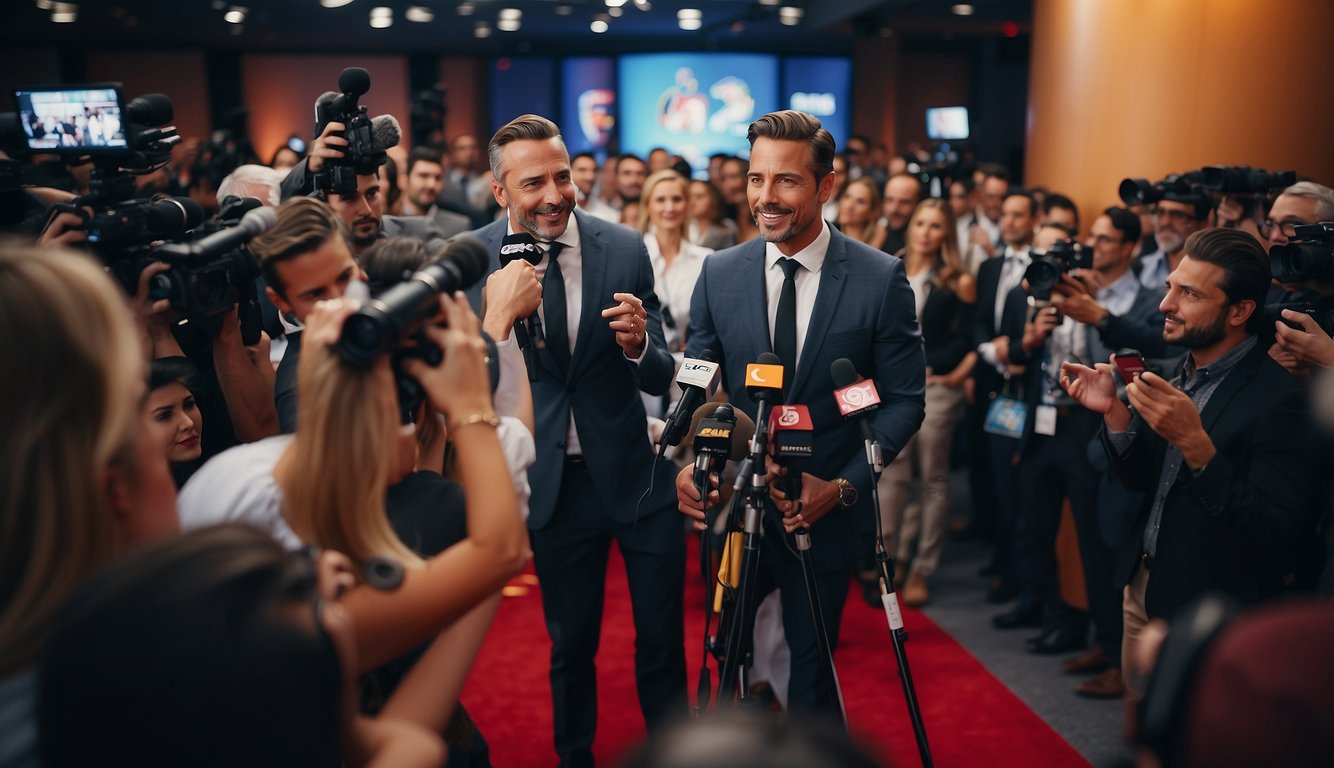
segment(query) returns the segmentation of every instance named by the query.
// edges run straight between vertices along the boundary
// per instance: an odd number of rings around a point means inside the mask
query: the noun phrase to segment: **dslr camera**
[[[1295,239],[1285,244],[1275,245],[1270,250],[1271,276],[1282,283],[1299,283],[1311,281],[1324,282],[1334,282],[1334,222],[1323,222],[1315,224],[1295,226]]]
[[[1153,204],[1171,196],[1185,196],[1198,193],[1202,180],[1201,171],[1193,171],[1179,174],[1170,174],[1155,184],[1144,178],[1127,178],[1122,181],[1118,190],[1120,198],[1128,206]]]
[[[1092,269],[1092,250],[1070,240],[1059,240],[1044,253],[1036,254],[1024,273],[1024,278],[1028,283],[1028,293],[1035,302],[1043,303],[1050,302],[1052,290],[1060,281],[1061,276],[1077,269]]]
[[[1271,172],[1244,166],[1205,166],[1200,171],[1201,185],[1205,190],[1219,195],[1240,196],[1255,196],[1264,195],[1273,190],[1280,190],[1297,183],[1296,171],[1285,171]]]
[[[329,123],[338,122],[345,125],[342,135],[348,142],[342,158],[326,160],[316,179],[316,188],[325,194],[355,197],[357,187],[357,175],[375,172],[386,160],[385,150],[373,141],[372,122],[364,105],[359,104],[359,98],[369,91],[371,83],[368,71],[360,67],[349,67],[341,73],[338,83],[341,93],[326,92],[315,101],[314,137],[318,138]]]

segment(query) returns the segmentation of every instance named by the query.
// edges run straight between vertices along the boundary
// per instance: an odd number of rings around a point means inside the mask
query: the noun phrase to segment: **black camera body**
[[[1118,190],[1120,198],[1128,206],[1153,204],[1171,196],[1180,197],[1198,193],[1203,179],[1199,170],[1178,174],[1170,174],[1155,184],[1144,178],[1127,178],[1122,181]]]
[[[1061,275],[1069,273],[1076,269],[1092,269],[1092,249],[1069,240],[1062,240],[1053,244],[1046,253],[1036,254],[1033,260],[1025,271],[1024,278],[1028,283],[1028,293],[1036,302],[1049,302],[1053,288],[1060,282]]]
[[[1205,166],[1200,171],[1201,185],[1204,189],[1220,195],[1243,196],[1265,195],[1272,190],[1283,189],[1296,183],[1296,171],[1285,171],[1271,172],[1244,166]]]
[[[342,135],[348,142],[342,158],[326,160],[318,175],[316,185],[323,193],[351,197],[356,195],[357,175],[372,173],[385,162],[386,154],[372,141],[372,122],[364,105],[359,104],[359,98],[370,90],[370,75],[364,68],[351,67],[344,70],[339,79],[340,94],[326,93],[315,101],[314,137],[318,138],[329,122],[339,122],[345,125]]]
[[[1285,244],[1274,245],[1270,251],[1271,276],[1280,283],[1298,283],[1310,281],[1334,282],[1334,222],[1322,222],[1317,224],[1299,225],[1295,229],[1296,239]]]

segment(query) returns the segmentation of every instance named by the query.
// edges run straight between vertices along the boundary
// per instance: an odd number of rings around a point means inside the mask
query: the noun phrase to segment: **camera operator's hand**
[[[1302,330],[1295,329],[1281,321],[1275,322],[1276,336],[1276,345],[1291,356],[1299,366],[1310,367],[1334,367],[1334,340],[1323,330],[1312,316],[1306,313],[1284,308],[1281,313],[1283,319],[1300,325]]]
[[[45,246],[67,247],[81,244],[87,242],[87,235],[84,228],[85,219],[77,214],[69,211],[64,211],[48,219],[45,227],[40,234],[37,240],[38,247]]]
[[[332,121],[327,123],[320,135],[313,141],[307,161],[307,171],[312,174],[319,172],[322,168],[326,159],[341,159],[346,153],[339,147],[347,147],[350,143],[340,133],[346,129],[346,125],[342,122]]]
[[[1024,351],[1030,353],[1042,345],[1052,332],[1063,320],[1060,311],[1055,307],[1047,307],[1038,311],[1030,322],[1026,323],[1021,343]]]
[[[480,323],[461,291],[452,297],[442,294],[439,300],[444,316],[444,327],[430,322],[422,328],[425,335],[443,351],[443,362],[434,368],[419,359],[411,358],[403,361],[403,370],[422,384],[432,405],[449,418],[493,411],[489,374],[485,363],[485,345],[480,334]]]
[[[184,355],[172,332],[174,314],[169,299],[152,299],[150,295],[150,283],[153,277],[170,269],[170,265],[163,262],[157,262],[147,266],[141,271],[132,304],[133,309],[140,326],[147,335],[152,358]]]
[[[542,288],[533,265],[522,259],[516,259],[488,277],[485,288],[485,317],[483,323],[484,330],[497,342],[508,338],[515,322],[528,317],[538,308],[542,300]]]
[[[1180,450],[1188,466],[1196,471],[1212,460],[1216,450],[1201,421],[1199,412],[1190,396],[1157,374],[1146,372],[1137,375],[1125,388],[1131,404],[1152,430]]]
[[[1053,306],[1061,313],[1072,318],[1077,322],[1089,325],[1097,325],[1109,311],[1086,291],[1078,290],[1072,290],[1067,293],[1060,293],[1054,292],[1052,298]],[[1075,281],[1068,276],[1063,276],[1063,280]]]

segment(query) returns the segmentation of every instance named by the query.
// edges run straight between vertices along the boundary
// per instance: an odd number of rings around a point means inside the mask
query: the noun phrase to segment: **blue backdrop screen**
[[[594,152],[602,161],[615,130],[617,118],[615,59],[607,57],[581,57],[565,59],[562,63],[562,107],[559,122],[566,145],[572,156],[582,152]]]

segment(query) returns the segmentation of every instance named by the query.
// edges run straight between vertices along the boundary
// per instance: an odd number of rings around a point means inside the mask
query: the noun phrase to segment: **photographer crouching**
[[[1208,229],[1187,237],[1182,260],[1167,280],[1168,291],[1159,306],[1164,316],[1162,340],[1190,350],[1180,370],[1169,378],[1150,372],[1137,373],[1125,384],[1126,403],[1119,399],[1111,364],[1063,363],[1059,382],[1077,403],[1103,416],[1102,445],[1115,472],[1131,490],[1145,493],[1134,524],[1135,539],[1117,558],[1116,583],[1124,585],[1122,657],[1129,689],[1137,693],[1136,645],[1148,620],[1171,617],[1191,598],[1215,589],[1253,603],[1281,591],[1292,568],[1292,552],[1308,538],[1302,522],[1311,482],[1311,434],[1303,388],[1256,343],[1265,320],[1259,312],[1269,286],[1268,260],[1256,238],[1238,230]]]

